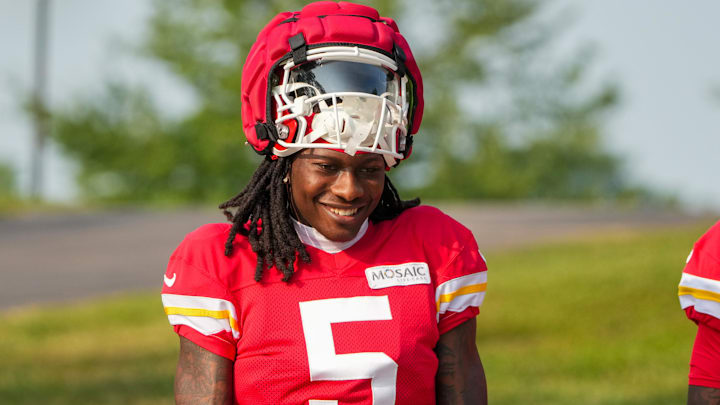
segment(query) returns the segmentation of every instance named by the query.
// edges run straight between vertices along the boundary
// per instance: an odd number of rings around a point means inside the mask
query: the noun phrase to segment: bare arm
[[[219,405],[232,404],[233,398],[233,362],[225,358],[217,355],[197,345],[184,337],[180,337],[180,351],[174,387],[176,405],[198,404],[207,405]]]
[[[487,405],[487,390],[484,370],[477,350],[475,337],[476,327],[476,322],[474,318],[467,321],[441,336],[435,350],[439,360],[439,365],[436,380],[436,396],[438,405]]]
[[[693,385],[689,385],[687,405],[720,405],[720,389]]]

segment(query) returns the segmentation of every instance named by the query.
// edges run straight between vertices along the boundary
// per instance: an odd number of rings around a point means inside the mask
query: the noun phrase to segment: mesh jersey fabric
[[[299,262],[291,283],[281,282],[282,275],[274,269],[267,271],[260,283],[253,280],[256,258],[246,238],[238,234],[232,256],[224,257],[224,242],[230,224],[207,224],[188,235],[171,257],[163,290],[163,301],[168,317],[176,332],[208,350],[234,361],[236,404],[328,404],[335,400],[339,404],[431,404],[435,402],[434,382],[438,361],[433,350],[440,335],[476,315],[485,295],[487,267],[470,231],[436,208],[422,206],[407,210],[395,219],[369,225],[365,235],[353,246],[333,255],[307,245],[312,263]]]
[[[690,361],[689,384],[716,388],[720,388],[720,221],[712,227],[695,243],[686,263],[679,286],[679,295],[681,306],[685,311],[688,318],[698,325],[698,329]]]

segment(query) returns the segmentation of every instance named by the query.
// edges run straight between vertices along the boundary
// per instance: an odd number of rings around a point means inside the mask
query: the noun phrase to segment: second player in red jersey
[[[679,296],[681,305],[690,320],[694,321],[699,326],[694,345],[690,363],[688,405],[720,405],[720,221],[712,227],[696,242],[688,258],[679,286]]]

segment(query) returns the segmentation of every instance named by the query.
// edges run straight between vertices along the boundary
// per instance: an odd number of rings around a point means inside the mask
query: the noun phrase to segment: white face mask
[[[287,156],[304,148],[324,148],[339,149],[353,156],[357,151],[383,154],[388,167],[392,167],[404,154],[408,123],[408,106],[406,94],[407,79],[394,74],[395,62],[378,52],[351,47],[316,48],[308,53],[308,62],[296,68],[291,60],[283,66],[283,76],[272,90],[273,98],[277,107],[275,120],[280,138],[274,151],[279,156]],[[312,119],[309,130],[308,123]]]

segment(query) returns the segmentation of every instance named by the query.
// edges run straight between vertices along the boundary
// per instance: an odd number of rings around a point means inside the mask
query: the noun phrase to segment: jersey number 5
[[[395,404],[396,388],[397,363],[385,353],[375,352],[336,354],[331,327],[331,323],[383,320],[392,320],[389,303],[387,296],[364,296],[358,297],[329,299],[301,302],[299,304],[308,357],[311,381],[335,381],[371,379],[373,405],[391,405]],[[337,400],[311,400],[308,405],[338,405]]]

